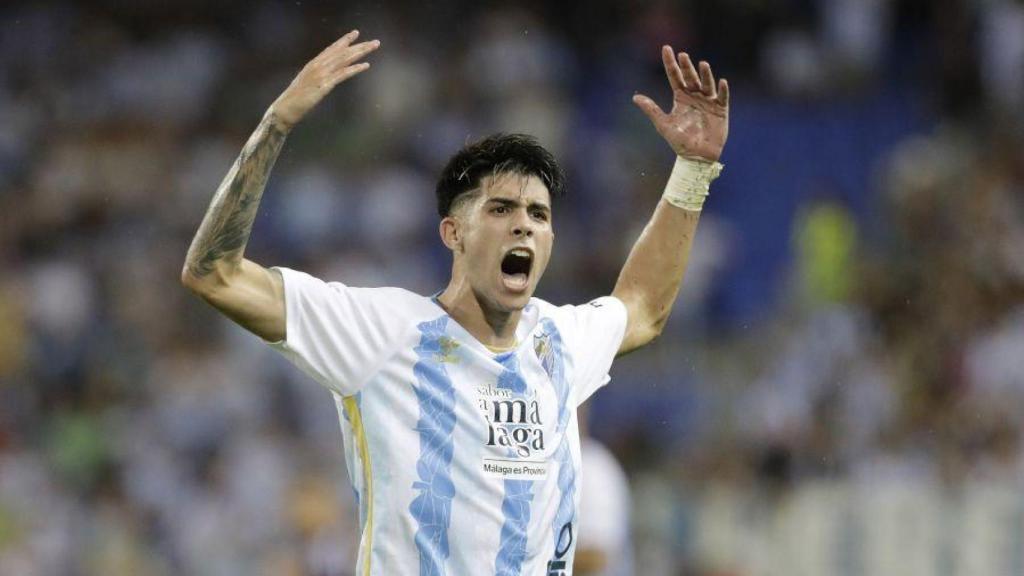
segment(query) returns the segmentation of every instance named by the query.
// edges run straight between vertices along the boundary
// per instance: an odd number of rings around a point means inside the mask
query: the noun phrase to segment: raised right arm
[[[352,31],[327,48],[307,64],[269,109],[217,190],[188,252],[181,276],[184,285],[244,328],[269,341],[283,340],[285,336],[285,312],[283,282],[279,273],[267,269],[243,257],[261,197],[272,167],[291,128],[337,84],[368,68],[369,63],[357,61],[380,46],[377,40],[352,45],[359,31]]]

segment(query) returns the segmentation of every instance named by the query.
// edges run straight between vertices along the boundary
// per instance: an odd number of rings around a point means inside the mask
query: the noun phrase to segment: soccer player
[[[446,165],[437,186],[440,239],[452,252],[451,279],[443,291],[431,298],[396,288],[354,288],[284,268],[266,268],[242,257],[268,175],[289,131],[338,84],[369,68],[363,59],[380,46],[377,40],[356,43],[358,31],[351,31],[311,60],[272,104],[214,196],[188,252],[181,279],[184,285],[243,327],[262,338],[333,393],[340,412],[348,470],[359,499],[362,534],[356,572],[361,575],[572,574],[581,471],[576,407],[604,384],[613,358],[651,342],[664,326],[679,288],[702,205],[727,136],[729,92],[725,80],[715,81],[707,62],[695,68],[688,56],[664,46],[662,56],[674,100],[667,114],[645,95],[632,98],[678,156],[661,202],[632,250],[611,295],[580,306],[555,306],[532,296],[549,260],[554,240],[551,199],[564,191],[563,173],[551,155],[528,136],[495,135],[463,148]]]

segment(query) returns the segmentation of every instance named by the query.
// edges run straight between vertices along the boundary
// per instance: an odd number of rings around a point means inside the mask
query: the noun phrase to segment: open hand
[[[358,30],[353,30],[340,38],[307,63],[287,88],[272,105],[270,111],[282,122],[289,127],[294,126],[338,84],[369,68],[369,62],[358,62],[381,45],[379,39],[352,44],[359,36]]]
[[[709,64],[701,60],[698,73],[686,52],[682,52],[676,57],[671,46],[663,46],[662,55],[665,71],[673,91],[673,104],[670,112],[666,113],[649,97],[639,94],[634,95],[633,101],[649,118],[658,132],[679,156],[717,161],[721,155],[728,133],[729,86],[724,78],[716,83]]]

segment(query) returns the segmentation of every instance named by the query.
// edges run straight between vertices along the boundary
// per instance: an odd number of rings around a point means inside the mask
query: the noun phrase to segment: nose
[[[513,236],[517,238],[523,238],[521,237],[529,238],[534,235],[534,231],[531,225],[527,222],[519,222],[514,225],[512,231]]]
[[[518,238],[521,237],[532,237],[534,233],[532,229],[527,226],[523,225],[518,225],[513,228],[513,235]]]
[[[514,237],[519,238],[525,237],[528,238],[534,235],[533,225],[528,215],[521,211],[513,224],[512,233]]]

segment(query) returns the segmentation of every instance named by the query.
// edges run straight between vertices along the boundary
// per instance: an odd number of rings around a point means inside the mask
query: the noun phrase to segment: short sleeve
[[[337,282],[325,282],[308,274],[284,268],[276,268],[282,274],[286,306],[286,335],[284,340],[268,344],[281,353],[304,372],[322,385],[344,396],[352,395],[362,388],[394,348],[401,332],[402,324],[395,311],[400,290],[387,288],[353,288]]]
[[[624,304],[617,298],[609,296],[596,299],[586,304],[571,307],[575,338],[572,344],[575,369],[574,387],[577,407],[610,380],[608,372],[623,340],[627,322],[627,311]]]

